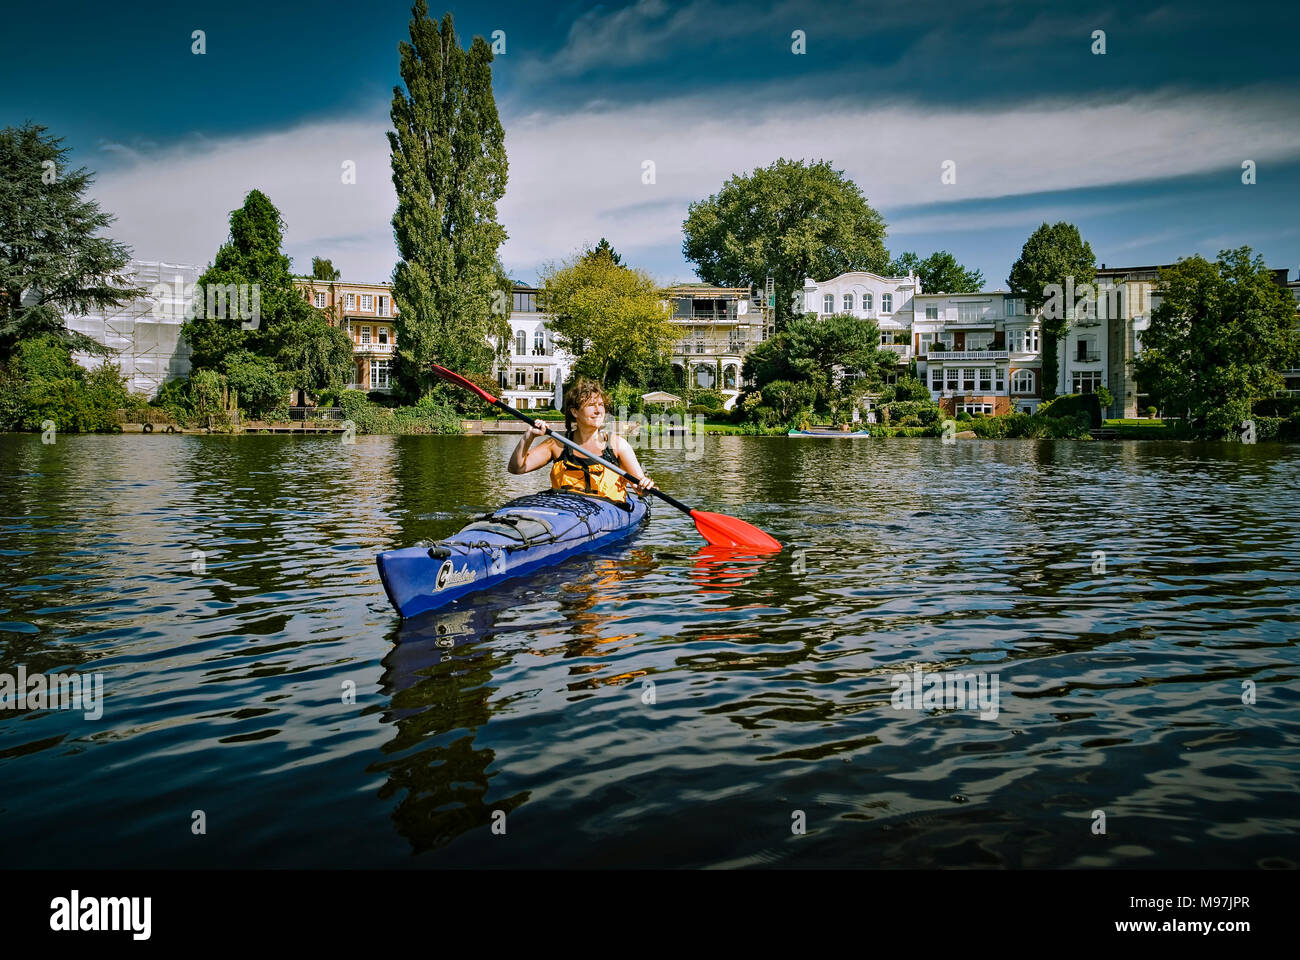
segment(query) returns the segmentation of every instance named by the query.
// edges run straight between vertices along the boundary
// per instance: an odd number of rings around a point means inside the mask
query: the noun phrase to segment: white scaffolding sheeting
[[[187,305],[201,271],[197,265],[131,260],[126,271],[131,284],[147,292],[145,296],[122,306],[65,318],[68,329],[82,333],[116,352],[110,361],[120,364],[129,391],[153,397],[166,381],[187,376],[190,371],[190,348],[180,335]],[[73,359],[90,369],[100,366],[101,358],[77,352]]]

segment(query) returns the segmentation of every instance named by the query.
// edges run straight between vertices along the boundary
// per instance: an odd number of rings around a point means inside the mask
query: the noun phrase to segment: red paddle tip
[[[760,552],[775,552],[782,550],[782,545],[768,534],[754,526],[740,519],[724,515],[695,510],[691,510],[691,515],[695,522],[699,533],[711,544],[715,546],[754,550]]]

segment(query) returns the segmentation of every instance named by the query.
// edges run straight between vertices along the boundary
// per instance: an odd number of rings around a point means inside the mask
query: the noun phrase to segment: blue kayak
[[[401,617],[408,618],[445,605],[468,594],[561,562],[570,557],[614,543],[633,533],[649,515],[648,501],[629,491],[627,507],[602,498],[571,492],[547,491],[518,498],[473,522],[444,540],[380,553],[377,558],[378,571],[390,601]]]

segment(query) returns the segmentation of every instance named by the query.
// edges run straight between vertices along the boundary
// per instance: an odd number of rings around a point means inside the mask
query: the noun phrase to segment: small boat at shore
[[[871,435],[868,430],[863,430],[854,432],[842,431],[789,430],[788,436],[793,437],[836,438],[867,438]]]

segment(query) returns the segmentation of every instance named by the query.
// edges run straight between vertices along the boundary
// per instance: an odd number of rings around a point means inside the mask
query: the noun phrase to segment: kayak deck
[[[477,519],[458,532],[438,542],[383,552],[377,556],[377,566],[389,600],[404,619],[443,606],[465,595],[560,562],[572,556],[616,542],[634,532],[649,515],[648,501],[628,491],[629,509],[611,501],[572,492],[546,491],[516,499]]]

